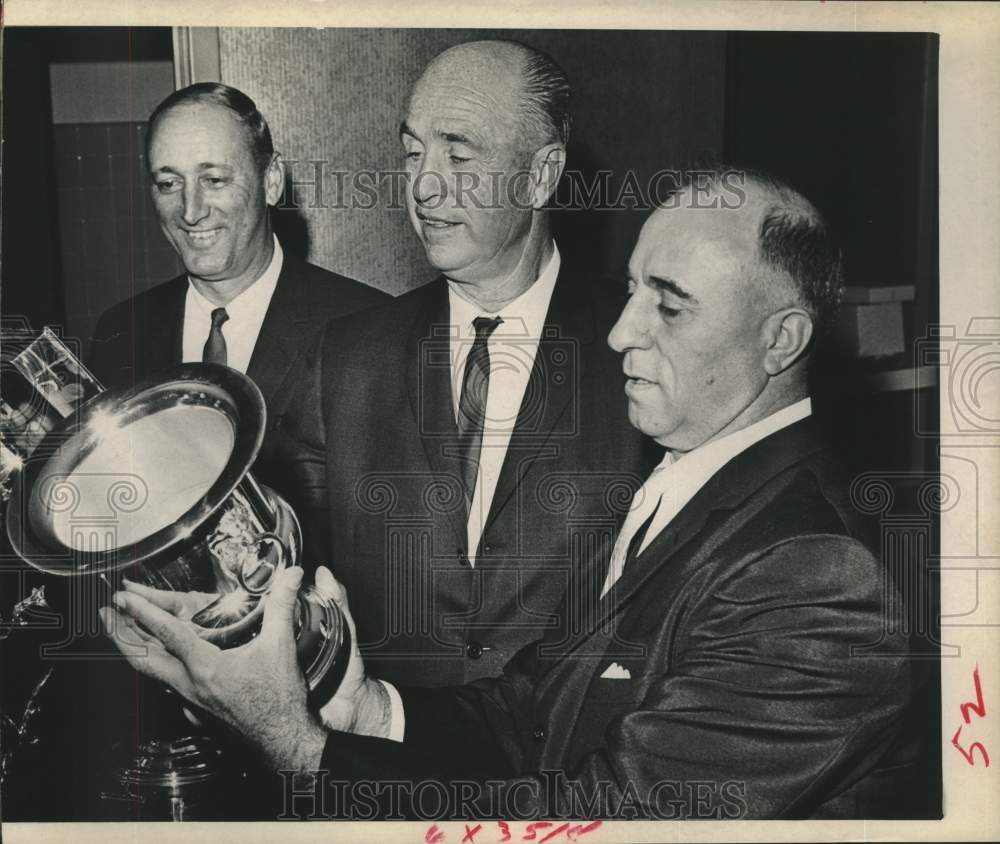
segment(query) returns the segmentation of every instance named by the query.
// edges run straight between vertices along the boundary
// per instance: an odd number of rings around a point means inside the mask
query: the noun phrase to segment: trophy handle
[[[251,567],[245,559],[236,575],[241,588],[251,595],[259,596],[265,594],[269,590],[274,574],[284,568],[290,555],[285,542],[275,533],[270,531],[260,535],[256,560],[257,565]],[[266,545],[277,552],[277,560],[273,562],[268,552],[264,551]]]

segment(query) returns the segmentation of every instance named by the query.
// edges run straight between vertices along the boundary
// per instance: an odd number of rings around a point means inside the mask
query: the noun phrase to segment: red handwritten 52
[[[977,749],[980,753],[985,767],[990,767],[989,755],[981,742],[974,742],[967,750],[959,744],[959,736],[964,726],[971,723],[970,711],[975,713],[977,717],[982,718],[987,714],[979,676],[979,669],[977,664],[973,673],[974,684],[976,695],[976,701],[961,703],[960,709],[964,724],[960,725],[952,738],[951,742],[971,766],[975,766],[974,753]]]

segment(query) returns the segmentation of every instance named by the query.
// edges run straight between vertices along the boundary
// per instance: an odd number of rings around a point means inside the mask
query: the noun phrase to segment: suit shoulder
[[[432,282],[393,298],[384,295],[378,303],[362,312],[343,318],[335,319],[326,326],[327,341],[336,342],[337,338],[356,340],[368,335],[379,337],[383,343],[391,343],[395,340],[405,339],[419,314],[426,308],[429,298],[435,292],[434,287],[439,282]]]
[[[773,480],[778,490],[760,510],[754,521],[767,526],[776,539],[793,538],[798,535],[823,534],[853,536],[856,532],[843,509],[843,485],[846,489],[846,481],[827,471],[825,454],[818,460],[810,460],[791,466]]]
[[[366,310],[327,322],[321,336],[321,341],[313,350],[327,385],[348,383],[359,384],[385,384],[384,378],[393,381],[405,372],[410,353],[409,341],[417,321],[425,312],[425,301],[420,288]]]
[[[187,279],[183,276],[179,276],[155,285],[113,305],[102,313],[98,325],[113,325],[123,320],[132,321],[133,315],[145,312],[157,312],[172,301],[176,301],[186,291]]]
[[[373,307],[391,300],[391,296],[377,288],[340,274],[306,262],[289,258],[289,268],[292,276],[298,280],[310,301],[318,307],[331,310],[326,316],[331,319],[350,314]]]
[[[742,548],[742,558],[796,559],[805,564],[802,577],[825,579],[850,577],[873,584],[880,579],[880,565],[874,551],[873,536],[860,518],[849,505],[847,498],[847,480],[829,466],[825,454],[818,459],[791,467],[773,481],[778,491],[763,490],[761,494],[768,498],[731,539],[733,547]],[[820,557],[829,558],[819,564],[814,564]]]

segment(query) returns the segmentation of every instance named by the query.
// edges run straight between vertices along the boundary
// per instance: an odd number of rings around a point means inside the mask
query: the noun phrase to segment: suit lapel
[[[310,321],[303,280],[295,270],[295,260],[286,254],[276,287],[267,310],[246,372],[260,389],[269,408],[276,393],[288,374],[300,350],[301,332],[298,327]]]
[[[423,305],[419,308],[407,341],[407,391],[419,438],[433,473],[456,487],[455,494],[464,496],[458,450],[459,442],[457,425],[454,417],[450,354],[450,337],[452,330],[446,280],[442,276],[427,286]],[[461,548],[466,545],[466,507],[454,509],[449,515]]]
[[[720,531],[717,525],[720,517],[744,504],[770,480],[786,469],[825,447],[811,419],[807,418],[791,425],[760,441],[735,457],[714,475],[668,524],[643,552],[627,560],[621,577],[605,597],[596,603],[593,615],[581,627],[580,633],[561,647],[560,653],[570,653],[597,631],[606,628],[612,617],[619,613],[657,572],[677,559],[684,553],[707,554],[728,536],[728,532]],[[603,583],[603,579],[590,578],[589,582]],[[676,466],[683,471],[683,460]]]
[[[164,298],[153,311],[145,316],[144,335],[135,338],[135,346],[137,353],[143,356],[143,374],[151,373],[182,362],[183,356],[183,331],[188,280],[186,276],[182,275],[168,282]]]
[[[580,382],[583,349],[593,341],[595,336],[593,306],[588,297],[573,287],[572,280],[561,268],[549,306],[532,369],[512,436],[506,453],[486,524],[487,528],[497,519],[540,455],[555,451],[549,443],[551,434],[573,401],[578,400],[577,387]]]

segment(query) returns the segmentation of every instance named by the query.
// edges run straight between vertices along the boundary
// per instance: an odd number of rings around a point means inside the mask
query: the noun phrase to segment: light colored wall
[[[575,109],[576,122],[568,166],[611,169],[618,175],[631,166],[643,177],[662,167],[681,166],[692,161],[717,158],[723,149],[725,38],[723,33],[672,33],[560,31],[392,30],[311,29],[219,29],[221,80],[249,93],[269,120],[276,145],[289,160],[325,162],[323,207],[307,207],[316,203],[315,188],[303,190],[300,218],[308,236],[308,257],[316,263],[399,294],[434,277],[403,211],[384,200],[374,209],[329,207],[337,200],[330,170],[347,172],[400,170],[403,162],[397,133],[409,88],[432,57],[449,45],[478,38],[506,35],[546,50],[565,68],[578,93]],[[597,268],[614,271],[623,264],[645,211],[619,211],[571,217],[562,228],[583,232],[569,248],[583,263],[594,264],[595,257],[583,251],[600,247]],[[313,166],[293,168],[295,180],[313,180]]]

